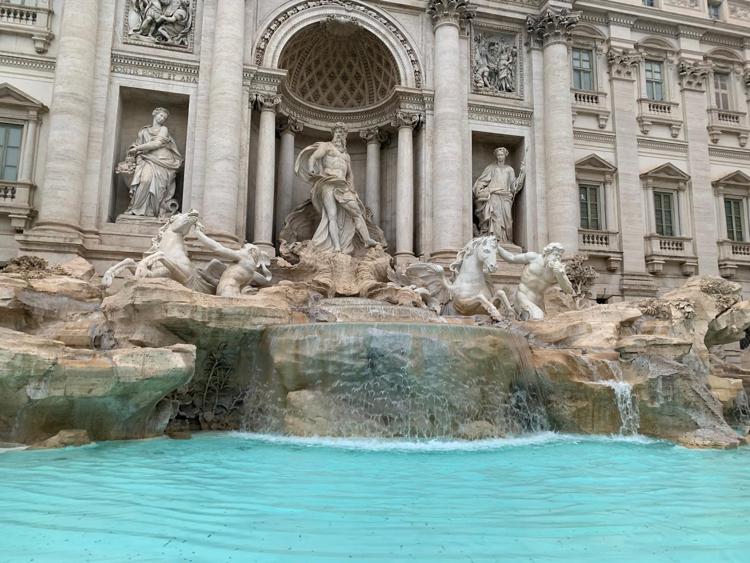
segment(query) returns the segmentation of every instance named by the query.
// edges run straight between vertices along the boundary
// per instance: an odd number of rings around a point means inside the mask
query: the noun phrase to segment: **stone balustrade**
[[[682,128],[683,120],[679,104],[675,102],[665,101],[658,101],[645,98],[638,99],[638,121],[641,131],[644,135],[648,135],[654,124],[660,124],[668,126],[672,137],[677,139]]]
[[[653,274],[658,274],[662,272],[664,264],[668,262],[673,262],[679,264],[683,275],[687,276],[694,275],[697,271],[697,258],[694,250],[693,239],[690,237],[674,237],[655,235],[650,235],[645,237],[646,249],[646,261],[648,271]]]
[[[27,227],[29,222],[35,214],[33,206],[33,199],[35,187],[31,182],[20,182],[0,181],[0,215],[7,215],[10,219],[11,225],[16,232],[21,232]]]
[[[27,35],[32,38],[36,52],[40,53],[46,53],[53,35],[51,28],[52,11],[47,0],[43,0],[35,5],[27,5],[12,1],[0,2],[0,32]]]
[[[723,133],[737,134],[740,146],[745,147],[750,135],[750,126],[748,126],[747,113],[739,111],[725,110],[711,107],[708,111],[708,126],[709,136],[712,143],[717,144]]]
[[[611,113],[607,106],[607,94],[603,92],[578,90],[572,89],[572,95],[573,111],[574,115],[579,114],[588,114],[596,116],[599,128],[603,129],[606,128]]]
[[[605,231],[586,229],[579,229],[579,249],[590,256],[595,257],[602,257],[607,259],[607,267],[609,271],[617,271],[620,267],[622,263],[622,254],[620,244],[619,232]]]
[[[741,267],[746,268],[750,268],[750,242],[740,241],[722,240],[718,242],[719,252],[719,269],[722,276],[728,278],[734,277],[736,270]]]

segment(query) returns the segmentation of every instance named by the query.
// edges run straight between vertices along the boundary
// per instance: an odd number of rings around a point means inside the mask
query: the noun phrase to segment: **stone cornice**
[[[475,16],[476,8],[472,6],[470,0],[428,0],[427,9],[427,13],[432,18],[433,26],[437,27],[444,24],[452,24],[460,26]]]
[[[8,53],[0,53],[0,65],[7,66],[12,66],[26,69],[54,73],[56,66],[56,62],[54,59],[38,57],[24,56]]]
[[[639,149],[652,150],[659,152],[666,152],[664,151],[687,154],[688,150],[688,144],[683,142],[673,142],[647,138],[638,137],[637,141]]]
[[[750,150],[743,150],[715,147],[709,146],[708,151],[711,158],[730,160],[734,161],[741,160],[750,161]]]
[[[533,111],[529,109],[519,108],[499,107],[495,105],[469,102],[469,120],[499,123],[531,127],[533,115]]]
[[[579,21],[580,17],[580,12],[572,12],[565,8],[558,10],[548,9],[536,16],[529,16],[527,20],[527,30],[531,38],[544,46],[561,41],[567,41],[572,30]]]
[[[616,142],[616,138],[615,134],[609,133],[604,133],[597,131],[586,129],[574,129],[574,139],[575,141],[591,143],[602,145],[615,146]]]
[[[195,63],[190,63],[169,59],[143,56],[120,52],[113,52],[111,59],[111,73],[116,74],[145,77],[187,83],[197,83],[199,76],[199,65]]]

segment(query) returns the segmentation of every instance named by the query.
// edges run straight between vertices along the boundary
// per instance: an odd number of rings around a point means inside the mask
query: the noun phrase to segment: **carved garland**
[[[384,16],[372,9],[354,0],[305,0],[288,8],[276,16],[273,21],[269,24],[261,36],[261,40],[256,48],[255,61],[258,66],[262,66],[266,50],[271,39],[284,22],[296,15],[309,9],[324,6],[341,6],[352,12],[356,12],[375,21],[381,25],[386,27],[391,34],[397,39],[404,49],[410,61],[414,77],[416,88],[423,88],[423,74],[415,51],[402,32]]]

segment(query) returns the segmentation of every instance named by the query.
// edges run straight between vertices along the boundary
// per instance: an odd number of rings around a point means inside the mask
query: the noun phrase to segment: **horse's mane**
[[[479,247],[483,245],[490,240],[496,241],[495,236],[486,236],[482,237],[478,237],[473,239],[458,252],[456,259],[450,266],[450,270],[456,273],[459,273],[465,259],[473,255]]]
[[[176,214],[169,217],[165,222],[159,229],[155,236],[152,239],[151,246],[145,254],[151,254],[158,251],[162,240],[165,233],[169,229],[176,218],[184,214]]]

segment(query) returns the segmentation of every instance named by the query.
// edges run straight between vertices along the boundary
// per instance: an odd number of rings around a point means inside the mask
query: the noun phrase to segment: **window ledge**
[[[579,228],[578,232],[579,234],[578,241],[580,250],[592,256],[602,257],[607,259],[607,269],[612,272],[618,271],[622,263],[622,254],[619,243],[619,233],[613,231],[586,229]]]
[[[31,220],[36,215],[36,211],[33,207],[33,197],[35,189],[34,185],[28,182],[18,182],[0,181],[0,215],[7,215],[10,219],[11,225],[16,232],[21,232],[28,227]]]
[[[679,104],[675,102],[663,101],[657,101],[641,97],[638,101],[639,110],[637,119],[642,133],[647,136],[654,124],[660,124],[667,125],[670,129],[671,136],[674,138],[678,137],[682,128],[683,121],[682,116],[679,110]]]
[[[50,8],[18,5],[11,3],[2,3],[0,7],[0,33],[6,33],[30,36],[34,44],[35,51],[40,54],[46,53],[54,36],[51,30],[51,20],[53,12]]]
[[[725,239],[718,241],[719,255],[719,268],[722,276],[728,278],[734,277],[736,271],[740,268],[750,268],[750,242],[738,242]]]
[[[745,147],[750,136],[750,128],[747,121],[747,114],[744,112],[729,110],[723,110],[716,108],[710,108],[708,111],[708,130],[710,138],[713,144],[718,144],[722,133],[732,133],[737,134],[740,146]]]
[[[576,113],[593,115],[597,116],[599,128],[602,129],[606,128],[611,113],[607,106],[606,98],[607,94],[605,92],[571,89],[574,117]]]
[[[664,264],[668,262],[676,263],[680,265],[682,274],[686,276],[694,275],[697,271],[697,258],[693,252],[692,238],[688,237],[670,237],[653,234],[644,237],[646,248],[646,263],[649,273],[654,274],[660,274],[663,270]]]

